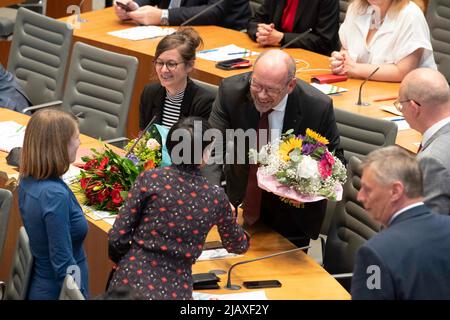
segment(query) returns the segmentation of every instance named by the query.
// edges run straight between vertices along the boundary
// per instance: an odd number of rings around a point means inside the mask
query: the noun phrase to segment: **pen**
[[[240,52],[228,53],[228,55],[231,55],[244,54],[244,55],[248,53],[248,51],[243,51],[245,52]]]
[[[390,120],[395,122],[398,121],[403,121],[404,120],[403,116],[402,118],[393,118]]]
[[[204,50],[198,52],[200,53],[207,53],[217,51],[220,49],[208,49],[210,50]]]
[[[395,100],[398,98],[395,96],[392,96],[388,97],[383,97],[372,100],[375,102],[387,101],[391,100]]]
[[[21,126],[16,130],[16,134],[17,133],[23,129],[21,128],[24,128],[23,124],[22,126]]]

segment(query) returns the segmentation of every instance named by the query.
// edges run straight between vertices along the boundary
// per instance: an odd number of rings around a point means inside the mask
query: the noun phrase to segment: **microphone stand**
[[[312,31],[312,28],[310,28],[304,32],[300,34],[296,37],[287,43],[285,44],[281,47],[280,46],[280,50],[282,50],[288,47],[293,43],[297,41],[299,39],[308,34]]]
[[[151,120],[146,127],[139,135],[135,142],[126,154],[125,157],[127,157],[134,149],[137,144],[141,139],[146,132],[147,132],[151,125],[155,122],[156,118],[156,114]]]
[[[361,99],[362,92],[362,88],[365,83],[378,71],[380,67],[377,67],[361,84],[359,90],[358,100],[356,104],[356,105],[361,106],[367,106],[371,104],[366,102],[363,103]]]
[[[182,27],[188,24],[206,12],[224,2],[224,0],[220,0],[212,5],[207,7],[203,10],[193,16],[182,23],[181,23],[179,27]]]
[[[297,248],[286,251],[281,252],[269,255],[256,258],[249,260],[239,262],[232,265],[228,271],[227,282],[226,288],[230,290],[237,290],[241,289],[241,286],[237,285],[232,285],[231,282],[231,272],[233,268],[239,265],[270,258],[285,254],[307,249],[311,247],[312,246],[305,246],[303,247]]]

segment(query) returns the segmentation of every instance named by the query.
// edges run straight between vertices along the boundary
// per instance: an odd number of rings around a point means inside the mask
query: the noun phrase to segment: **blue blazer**
[[[86,258],[83,248],[83,242],[88,230],[88,225],[81,208],[72,192],[60,178],[41,180],[37,180],[31,177],[21,179],[19,186],[19,206],[24,225],[29,237],[31,250],[34,258],[34,265],[28,293],[28,299],[51,300],[58,299],[66,273],[71,273],[75,278],[80,280],[78,284],[84,296],[88,299],[88,271]]]
[[[425,205],[420,205],[404,212],[395,218],[388,227],[365,243],[359,250],[357,254],[351,290],[353,299],[450,299],[450,216],[440,215],[433,212]],[[379,272],[373,270],[369,266],[379,267]]]
[[[13,75],[9,72],[0,64],[0,107],[5,107],[12,110],[20,112],[25,108],[30,106],[31,104],[26,94],[20,85],[16,81]]]

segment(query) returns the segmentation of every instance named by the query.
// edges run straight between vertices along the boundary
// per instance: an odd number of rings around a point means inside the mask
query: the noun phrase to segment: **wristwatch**
[[[169,24],[169,11],[166,9],[162,10],[162,12],[160,21],[160,25],[164,26],[168,26]]]

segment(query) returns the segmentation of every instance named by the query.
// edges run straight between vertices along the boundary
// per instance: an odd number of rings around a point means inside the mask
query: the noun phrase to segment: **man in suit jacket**
[[[9,72],[0,64],[0,107],[4,107],[10,109],[20,112],[25,108],[29,107],[31,104],[26,94],[23,89],[15,80],[14,76]]]
[[[248,26],[247,31],[251,38],[264,46],[274,46],[286,44],[311,28],[311,32],[306,34],[292,43],[289,47],[296,47],[305,49],[326,55],[330,55],[333,50],[338,50],[339,44],[339,38],[338,34],[339,24],[339,0],[265,0],[252,17]]]
[[[138,0],[134,1],[128,0],[119,0],[123,3],[129,3],[134,8],[140,7],[134,11],[127,12],[115,4],[115,11],[119,18],[123,20],[131,19],[141,24],[148,25],[167,25],[176,26],[191,18],[208,7],[213,5],[220,0]],[[241,30],[246,28],[251,16],[251,11],[248,0],[226,0],[199,16],[187,25],[216,25],[237,30]]]
[[[450,93],[449,86],[445,78],[439,71],[425,68],[419,68],[409,73],[404,79],[401,84],[397,106],[403,113],[410,127],[420,132],[423,136],[421,146],[417,156],[424,176],[424,188],[425,202],[432,210],[442,214],[450,214],[450,155],[448,148],[450,137]]]
[[[392,146],[371,152],[363,161],[363,171],[360,190],[357,197],[372,218],[383,224],[386,228],[365,243],[357,253],[351,288],[352,299],[450,299],[450,284],[449,280],[450,268],[450,217],[433,213],[423,202],[422,176],[419,164],[407,151],[396,146]]]
[[[262,53],[255,63],[253,72],[230,77],[223,80],[221,84],[209,118],[212,127],[219,129],[223,134],[226,129],[242,130],[257,129],[260,118],[263,113],[273,110],[268,117],[269,129],[277,129],[283,133],[292,128],[295,134],[305,134],[307,127],[326,137],[330,142],[328,146],[330,150],[336,150],[339,157],[343,160],[343,153],[341,149],[337,150],[340,140],[337,128],[331,99],[305,82],[295,79],[295,61],[286,53],[280,50],[270,50]],[[308,203],[301,209],[292,206],[281,201],[278,196],[263,191],[262,195],[260,217],[263,222],[298,246],[308,245],[310,238],[316,239],[319,233],[326,207],[326,201]],[[236,206],[245,200],[247,185],[249,178],[248,141],[246,141],[245,150],[239,150],[235,145],[231,151],[237,159],[238,154],[245,155],[244,164],[225,163],[226,190],[231,203]],[[229,150],[230,141],[225,144]],[[244,220],[246,215],[244,202]]]

